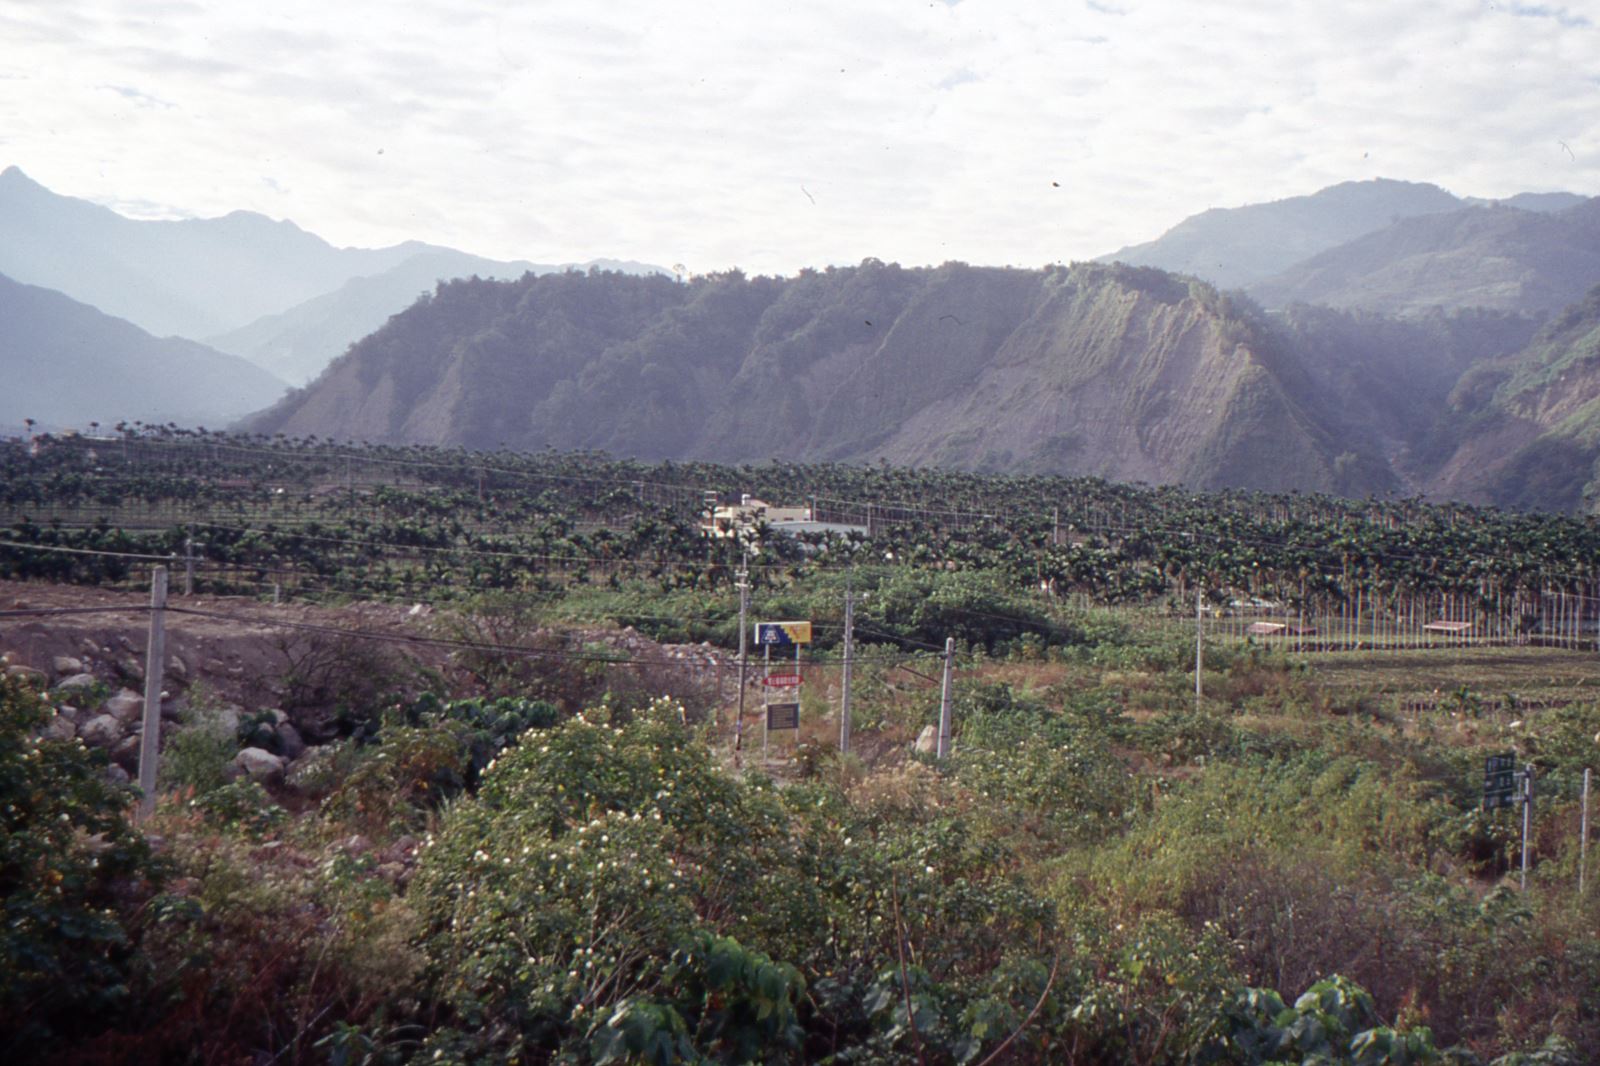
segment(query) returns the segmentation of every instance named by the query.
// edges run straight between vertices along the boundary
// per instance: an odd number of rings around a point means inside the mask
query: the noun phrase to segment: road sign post
[[[1520,858],[1520,884],[1522,889],[1526,889],[1531,831],[1531,820],[1534,797],[1535,772],[1532,766],[1525,766],[1519,771],[1516,766],[1516,753],[1501,753],[1486,756],[1482,805],[1486,812],[1522,804],[1522,828]]]
[[[798,734],[799,722],[799,702],[772,703],[772,690],[796,688],[801,682],[801,648],[812,641],[811,623],[807,621],[756,622],[754,629],[755,642],[763,651],[763,718],[762,741],[763,761],[767,758],[770,734],[775,730],[793,730]],[[772,650],[792,648],[794,652],[793,671],[773,672]]]

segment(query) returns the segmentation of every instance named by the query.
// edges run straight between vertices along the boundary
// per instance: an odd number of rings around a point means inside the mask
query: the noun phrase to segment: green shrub
[[[40,740],[35,734],[53,712],[37,693],[17,679],[0,677],[0,1047],[11,1061],[22,1061],[39,1045],[107,1023],[128,996],[129,937],[114,906],[120,884],[159,876],[144,840],[126,820],[135,791],[106,781],[103,756],[90,753],[79,741]]]
[[[228,784],[228,766],[239,751],[238,738],[215,714],[201,711],[194,714],[188,723],[168,735],[161,753],[159,784],[165,790],[191,789],[198,796]]]

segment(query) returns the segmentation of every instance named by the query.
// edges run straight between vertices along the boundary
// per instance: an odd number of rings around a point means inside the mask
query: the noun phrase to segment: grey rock
[[[182,715],[180,706],[175,701],[164,701],[160,709],[160,716],[163,720],[172,721],[180,721]]]
[[[242,770],[253,780],[266,784],[279,783],[284,779],[284,760],[262,748],[251,747],[241,750],[232,762]]]
[[[138,767],[142,745],[142,736],[136,734],[127,736],[111,749],[111,760],[131,772],[135,772]]]
[[[55,656],[52,661],[52,667],[57,677],[68,677],[72,675],[82,674],[86,671],[84,664],[80,659],[69,656]]]
[[[144,699],[132,690],[122,689],[104,702],[99,711],[110,715],[125,723],[132,722],[139,719],[142,715],[144,707]]]
[[[115,665],[119,674],[129,680],[141,681],[145,678],[144,662],[130,654],[117,659]]]
[[[243,716],[242,708],[233,704],[226,704],[212,713],[216,721],[231,733],[237,733]]]
[[[127,732],[123,724],[111,715],[103,714],[92,717],[79,727],[79,736],[87,746],[100,748],[111,748],[121,741]]]
[[[19,678],[37,687],[44,687],[48,681],[48,677],[44,671],[21,665],[12,665],[5,668],[5,673],[7,677]]]
[[[80,672],[66,677],[57,683],[54,691],[64,693],[89,689],[94,687],[98,682],[94,675],[86,672]]]
[[[182,659],[176,656],[170,656],[167,668],[168,676],[181,684],[186,683],[189,678],[189,671]]]
[[[922,730],[915,743],[914,750],[920,754],[933,754],[937,753],[938,729],[933,725],[927,725]]]
[[[103,772],[106,779],[117,785],[125,785],[130,783],[132,779],[128,771],[116,763],[110,763]]]
[[[306,748],[304,741],[293,725],[287,722],[283,722],[276,726],[275,730],[283,756],[288,759],[297,759],[303,754]]]
[[[42,737],[49,740],[68,741],[77,735],[77,728],[73,719],[69,716],[59,713],[54,716],[41,732]]]

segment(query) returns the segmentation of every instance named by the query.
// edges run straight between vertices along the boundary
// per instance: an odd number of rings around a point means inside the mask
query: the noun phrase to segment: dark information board
[[[797,730],[799,726],[799,712],[800,704],[796,703],[775,703],[767,705],[767,730]]]
[[[1518,791],[1515,753],[1504,753],[1487,756],[1485,766],[1483,808],[1487,810],[1515,806]]]

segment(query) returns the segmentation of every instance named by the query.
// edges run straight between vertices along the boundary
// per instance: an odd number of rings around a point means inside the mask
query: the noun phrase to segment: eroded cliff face
[[[1285,331],[1203,283],[1148,268],[1088,264],[1034,271],[946,266],[912,271],[870,260],[858,267],[805,273],[789,280],[717,274],[688,283],[607,274],[530,277],[514,283],[452,282],[354,347],[315,383],[247,424],[260,431],[479,447],[594,448],[644,458],[881,460],[980,469],[1094,474],[1122,480],[1362,493],[1396,486],[1380,447],[1347,438],[1349,423]]]
[[[1426,490],[1430,495],[1504,506],[1594,512],[1600,502],[1600,286],[1551,320],[1525,349],[1513,355],[1481,363],[1466,372],[1450,397],[1450,409],[1436,431],[1435,452],[1444,457],[1427,479]]]

